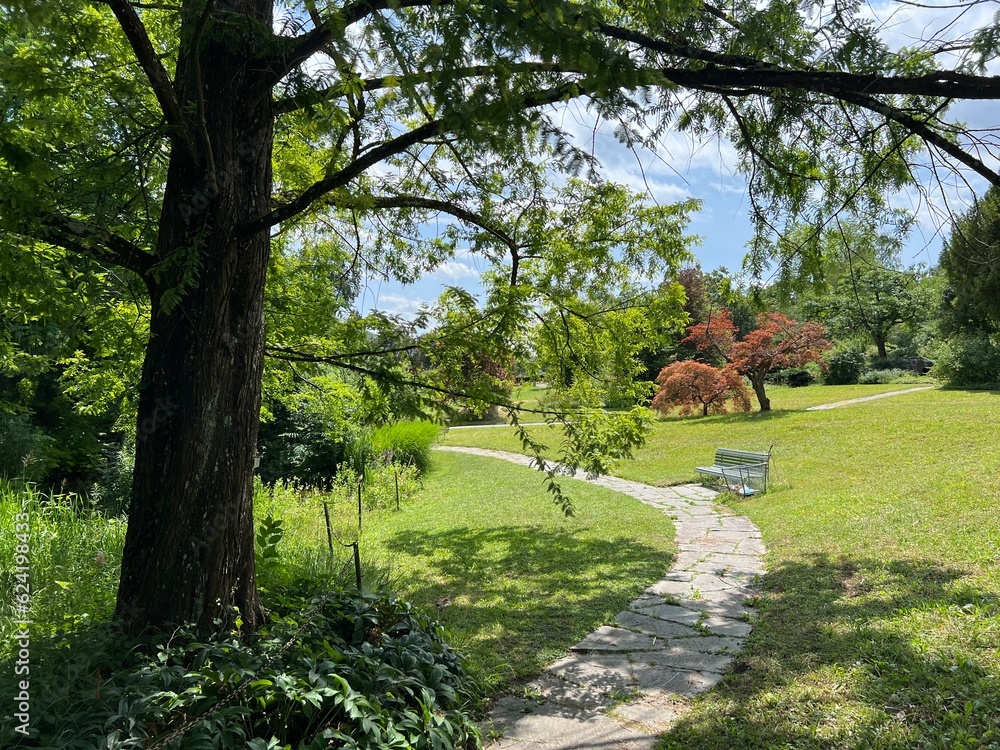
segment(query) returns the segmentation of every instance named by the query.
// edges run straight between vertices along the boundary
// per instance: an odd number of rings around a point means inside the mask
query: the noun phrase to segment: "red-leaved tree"
[[[751,406],[749,393],[740,375],[731,368],[719,369],[696,361],[679,361],[664,367],[657,378],[660,388],[651,405],[653,409],[665,413],[676,407],[680,408],[679,415],[685,416],[691,413],[697,405],[701,407],[702,415],[727,413],[727,400],[731,400],[732,406],[739,411],[749,411]]]
[[[790,367],[800,367],[810,362],[821,362],[822,353],[832,345],[825,339],[825,328],[818,322],[799,323],[780,313],[762,313],[758,318],[759,327],[739,341],[734,340],[736,329],[727,310],[723,308],[711,315],[708,320],[688,328],[689,335],[682,341],[694,343],[700,351],[714,350],[721,354],[727,363],[740,374],[748,378],[758,399],[761,411],[770,411],[770,403],[765,391],[765,377],[770,372]]]

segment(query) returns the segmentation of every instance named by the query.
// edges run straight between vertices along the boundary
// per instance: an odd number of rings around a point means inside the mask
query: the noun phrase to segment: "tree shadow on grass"
[[[939,390],[944,391],[951,391],[975,393],[980,394],[1000,395],[1000,382],[988,383],[964,386],[960,385],[944,384],[939,386]]]
[[[757,410],[746,412],[730,412],[722,414],[703,416],[699,413],[686,416],[670,415],[660,420],[666,422],[683,422],[686,427],[710,427],[729,424],[741,424],[766,422],[784,418],[798,413],[802,410],[778,408],[763,412]]]
[[[514,679],[532,674],[623,609],[642,589],[663,577],[673,561],[674,555],[628,538],[592,539],[579,532],[510,525],[494,528],[465,528],[433,533],[397,533],[385,542],[390,553],[418,558],[431,569],[410,573],[399,580],[404,595],[421,608],[435,614],[470,658],[473,670],[485,670],[491,693]]]
[[[818,553],[807,560],[780,565],[767,574],[760,600],[760,615],[750,640],[723,684],[664,736],[660,748],[888,748],[921,747],[974,748],[1000,746],[1000,659],[997,651],[998,593],[971,585],[968,570],[924,560],[835,559]]]

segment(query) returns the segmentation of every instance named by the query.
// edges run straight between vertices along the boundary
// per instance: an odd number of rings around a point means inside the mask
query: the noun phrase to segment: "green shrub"
[[[832,350],[825,359],[829,368],[824,378],[824,383],[828,385],[850,385],[858,383],[865,364],[865,354],[864,349],[856,346],[843,346]]]
[[[858,384],[890,384],[899,382],[912,373],[902,369],[895,368],[893,369],[868,370],[861,375],[858,380]]]
[[[907,358],[896,356],[883,357],[873,356],[869,359],[867,370],[900,370],[909,371],[912,358]]]
[[[810,385],[814,382],[814,375],[805,368],[787,368],[770,374],[766,378],[767,383],[777,385],[782,385],[790,387],[804,387]]]
[[[936,362],[930,373],[951,385],[966,386],[1000,382],[1000,350],[985,331],[958,335],[943,344],[937,354]]]
[[[14,478],[21,477],[31,482],[42,478],[53,463],[51,452],[54,441],[51,437],[46,436],[40,428],[34,426],[26,415],[0,412],[0,477]]]
[[[435,424],[424,421],[399,422],[381,427],[373,431],[371,439],[375,453],[392,463],[414,466],[421,474],[429,468],[432,447],[440,435],[440,428]]]
[[[91,489],[91,495],[96,507],[109,515],[116,516],[127,513],[130,501],[134,468],[134,446],[128,445],[123,445],[105,461],[99,482]]]
[[[303,406],[293,409],[277,401],[272,407],[272,418],[260,426],[258,445],[260,456],[259,473],[265,484],[272,485],[280,481],[297,486],[329,489],[341,464],[345,460],[346,442],[331,437],[323,417]]]
[[[363,429],[350,434],[344,442],[344,459],[341,471],[351,471],[360,476],[365,476],[368,468],[377,458],[377,454],[370,431]]]
[[[464,675],[459,655],[444,642],[441,628],[400,601],[339,591],[318,599],[310,583],[300,580],[269,597],[270,620],[258,634],[230,633],[204,639],[185,627],[152,639],[130,641],[97,625],[72,635],[32,640],[32,711],[29,740],[14,732],[9,710],[0,720],[0,732],[10,747],[83,748],[147,747],[183,726],[183,746],[171,741],[163,747],[251,748],[257,750],[286,747],[307,750],[330,747],[375,748],[459,748],[476,744],[479,730],[462,710],[460,692]],[[13,664],[6,663],[0,675],[0,693],[15,696]]]

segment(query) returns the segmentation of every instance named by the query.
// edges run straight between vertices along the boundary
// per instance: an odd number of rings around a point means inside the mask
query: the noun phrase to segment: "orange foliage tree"
[[[818,362],[823,366],[822,355],[831,345],[825,338],[825,328],[818,322],[799,323],[780,313],[762,313],[758,318],[759,327],[739,341],[735,340],[736,327],[732,322],[729,312],[723,308],[711,315],[706,321],[687,328],[689,335],[682,341],[694,343],[700,351],[714,350],[719,353],[736,372],[748,378],[759,401],[761,411],[770,411],[770,403],[765,391],[765,377],[770,372],[790,367],[800,367],[810,362]]]
[[[749,393],[740,375],[731,368],[719,369],[696,361],[679,361],[664,367],[657,378],[660,388],[651,405],[653,409],[665,413],[676,407],[680,408],[680,416],[687,416],[699,405],[703,415],[725,413],[727,409],[727,400],[731,399],[733,407],[739,411],[749,411],[751,407]]]

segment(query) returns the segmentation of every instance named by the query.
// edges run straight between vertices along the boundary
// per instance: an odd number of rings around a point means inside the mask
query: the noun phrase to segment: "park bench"
[[[757,452],[723,448],[716,449],[713,465],[705,467],[696,467],[696,473],[721,479],[727,486],[740,494],[752,494],[759,490],[766,493],[771,452]]]

